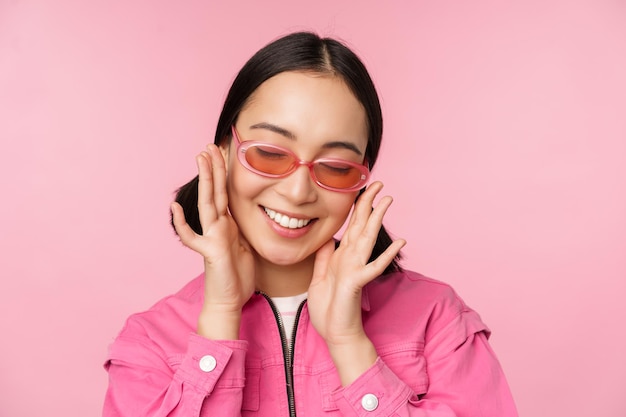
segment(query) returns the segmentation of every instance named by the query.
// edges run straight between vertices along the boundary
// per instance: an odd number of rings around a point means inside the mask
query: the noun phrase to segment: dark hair
[[[263,82],[280,73],[288,71],[307,71],[338,76],[344,81],[365,109],[367,119],[368,141],[365,156],[371,170],[376,160],[381,146],[383,125],[381,109],[376,89],[363,63],[349,48],[336,40],[329,38],[321,38],[316,34],[308,32],[297,32],[275,40],[258,51],[241,69],[230,88],[217,124],[214,143],[220,145],[230,138],[231,130],[248,99]],[[177,190],[175,199],[183,208],[187,222],[196,233],[202,233],[197,206],[197,196],[198,176]],[[376,258],[392,243],[392,239],[382,226],[369,261]],[[398,263],[400,255],[386,268],[385,273],[402,270]]]

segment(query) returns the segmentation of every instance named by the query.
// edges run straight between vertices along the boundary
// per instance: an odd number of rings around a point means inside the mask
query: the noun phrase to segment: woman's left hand
[[[406,242],[402,239],[396,240],[376,259],[368,263],[381,226],[383,218],[392,201],[390,196],[383,197],[372,211],[374,199],[383,187],[382,183],[376,182],[370,185],[357,201],[348,225],[337,250],[332,239],[317,251],[313,275],[308,292],[308,306],[312,324],[326,343],[340,374],[343,385],[347,385],[373,364],[377,356],[372,344],[364,331],[361,314],[361,294],[364,286],[382,274]]]

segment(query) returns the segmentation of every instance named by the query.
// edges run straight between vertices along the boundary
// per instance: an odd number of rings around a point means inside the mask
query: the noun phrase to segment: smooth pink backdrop
[[[194,175],[194,157],[212,137],[222,100],[236,71],[254,51],[277,36],[303,28],[342,38],[355,48],[370,69],[381,94],[386,126],[383,152],[375,173],[396,200],[386,221],[390,230],[407,239],[405,266],[451,283],[493,329],[492,344],[500,357],[522,416],[625,416],[626,291],[626,7],[624,1],[452,1],[342,2],[335,0],[242,2],[160,1],[0,0],[0,174],[3,196],[0,208],[0,416],[98,416],[107,381],[101,365],[107,348],[129,314],[148,308],[157,299],[177,289],[203,269],[200,258],[179,245],[168,224],[168,207],[174,189]]]

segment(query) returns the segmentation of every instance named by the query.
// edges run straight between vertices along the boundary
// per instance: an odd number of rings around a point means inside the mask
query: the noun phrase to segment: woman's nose
[[[286,177],[279,180],[275,187],[278,193],[288,199],[294,204],[301,204],[314,202],[317,198],[317,189],[319,188],[312,178],[308,167],[304,165],[300,165],[296,170]]]

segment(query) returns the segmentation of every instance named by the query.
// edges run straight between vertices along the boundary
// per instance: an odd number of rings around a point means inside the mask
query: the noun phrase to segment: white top
[[[271,299],[281,316],[286,337],[290,348],[291,348],[292,334],[298,308],[301,303],[306,299],[308,294],[306,292],[295,296],[283,297],[271,297]]]

